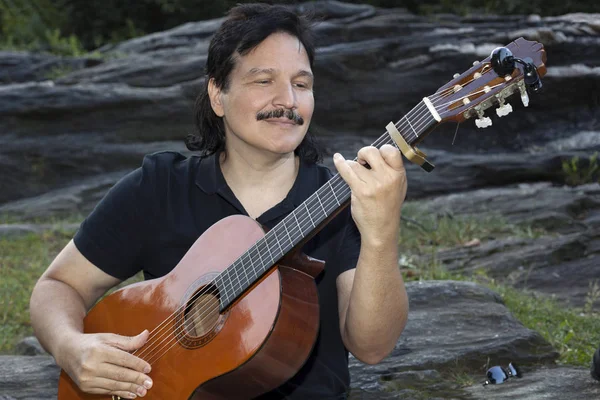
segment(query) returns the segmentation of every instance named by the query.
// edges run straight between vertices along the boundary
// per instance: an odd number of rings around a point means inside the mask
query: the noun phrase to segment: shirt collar
[[[270,219],[274,218],[283,212],[289,212],[301,204],[312,194],[318,189],[318,172],[315,164],[309,163],[301,159],[298,174],[292,187],[285,199],[278,205],[269,210],[262,215],[261,219]],[[220,152],[202,157],[197,172],[195,180],[196,185],[208,195],[219,194],[243,212],[243,208],[227,184],[221,170],[219,160]]]

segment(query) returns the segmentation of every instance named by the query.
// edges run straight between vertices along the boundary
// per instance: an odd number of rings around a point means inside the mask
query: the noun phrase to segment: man
[[[143,269],[146,279],[165,275],[174,268],[194,241],[213,223],[231,214],[246,214],[270,229],[332,176],[328,169],[315,163],[319,157],[308,130],[314,107],[312,70],[314,50],[308,22],[283,6],[248,4],[235,7],[212,40],[207,60],[207,82],[197,102],[198,136],[188,137],[188,148],[202,151],[206,156],[186,158],[175,152],[162,152],[145,157],[143,165],[116,184],[81,225],[73,240],[59,254],[35,286],[31,301],[31,318],[37,337],[84,392],[134,398],[152,392],[151,365],[129,353],[141,347],[148,338],[147,330],[132,338],[111,334],[82,334],[82,321],[87,311],[107,290]],[[400,209],[406,193],[405,171],[399,151],[391,146],[362,148],[358,153],[358,162],[344,160],[339,154],[334,157],[335,166],[352,191],[350,208],[346,208],[302,249],[307,254],[327,261],[324,273],[317,279],[320,307],[320,330],[313,352],[297,375],[260,399],[344,399],[349,386],[348,350],[361,361],[372,364],[381,361],[393,348],[407,321],[408,300],[397,262]]]

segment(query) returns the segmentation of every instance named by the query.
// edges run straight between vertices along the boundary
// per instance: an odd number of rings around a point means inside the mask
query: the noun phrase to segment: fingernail
[[[340,159],[342,158],[341,154],[337,153],[335,153],[333,157],[335,158],[333,159]]]
[[[151,367],[150,366],[146,366],[144,369],[144,373],[146,373],[146,374],[150,372],[151,371]]]
[[[145,380],[143,385],[146,389],[150,389],[152,386],[152,381],[148,380]]]
[[[129,393],[128,398],[133,399],[137,398],[137,395],[133,393]]]
[[[146,389],[142,387],[138,387],[137,391],[138,395],[142,396],[143,397],[146,393]]]

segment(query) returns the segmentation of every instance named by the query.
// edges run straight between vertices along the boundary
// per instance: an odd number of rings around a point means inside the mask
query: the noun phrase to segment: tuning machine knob
[[[499,97],[499,106],[496,110],[498,117],[502,117],[507,115],[514,110],[511,105],[512,104],[506,103],[505,105],[504,99],[503,97]]]
[[[527,107],[528,107],[529,103],[529,97],[527,91],[527,90],[523,81],[520,81],[518,87],[519,85],[520,96],[524,106]]]
[[[492,125],[492,121],[489,117],[485,117],[483,111],[479,110],[477,110],[477,114],[479,118],[475,120],[475,123],[478,128],[484,128],[488,127]]]

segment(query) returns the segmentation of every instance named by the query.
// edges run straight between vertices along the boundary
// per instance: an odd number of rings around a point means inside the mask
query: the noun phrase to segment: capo
[[[409,145],[400,133],[393,122],[390,122],[386,127],[387,130],[391,137],[397,145],[400,150],[408,160],[418,165],[423,169],[428,172],[430,172],[434,169],[434,165],[429,162],[426,158],[426,154],[421,151],[417,148]]]

